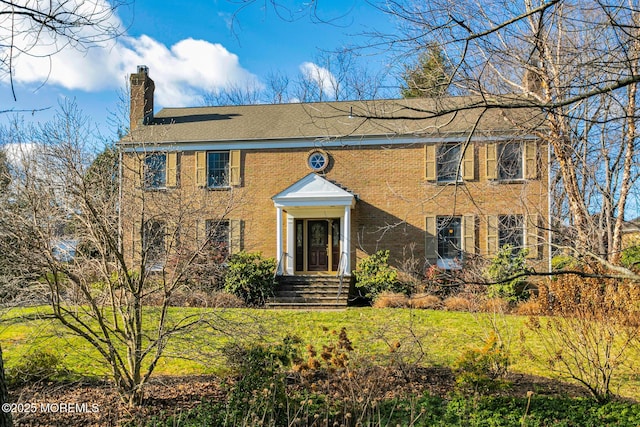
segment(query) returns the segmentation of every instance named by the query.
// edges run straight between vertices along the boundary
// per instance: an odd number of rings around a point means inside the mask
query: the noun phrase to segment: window
[[[230,171],[229,162],[229,152],[207,152],[207,186],[210,188],[225,187],[229,186]]]
[[[150,220],[144,223],[143,232],[143,256],[146,260],[150,270],[159,269],[164,262],[166,248],[165,244],[166,224],[162,221]]]
[[[514,250],[518,251],[524,247],[524,224],[522,215],[503,215],[498,217],[498,237],[499,247],[501,248],[506,245],[510,245]]]
[[[229,221],[213,220],[207,220],[205,226],[209,245],[207,246],[221,256],[225,257],[229,255],[230,243],[230,228]]]
[[[440,183],[459,182],[471,180],[475,180],[475,148],[474,144],[461,142],[455,143],[425,144],[425,176],[426,180]]]
[[[499,144],[497,148],[498,162],[498,179],[503,180],[518,180],[523,179],[523,147],[521,143],[517,142],[512,142],[508,143]]]
[[[460,180],[461,160],[461,144],[442,144],[438,146],[437,157],[437,182],[454,182]]]
[[[166,153],[155,153],[146,155],[144,161],[144,187],[148,189],[160,189],[166,187]]]
[[[328,157],[327,153],[322,150],[314,150],[308,155],[307,162],[308,167],[312,170],[316,172],[320,172],[326,169],[329,163]]]
[[[439,217],[437,219],[437,255],[439,260],[452,260],[461,258],[461,217]]]

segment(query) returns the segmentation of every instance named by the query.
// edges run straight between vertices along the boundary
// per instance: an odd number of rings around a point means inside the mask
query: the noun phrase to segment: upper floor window
[[[222,187],[228,187],[229,185],[230,172],[229,161],[229,154],[228,150],[223,152],[207,152],[207,186],[211,188]]]
[[[513,250],[518,251],[524,247],[524,221],[522,215],[502,215],[498,217],[498,239],[499,247],[501,248],[506,245],[509,245]]]
[[[441,183],[458,182],[475,179],[475,149],[472,143],[457,142],[455,143],[425,144],[425,178],[430,181]]]
[[[523,179],[523,144],[519,142],[500,143],[497,148],[498,162],[498,179],[503,180],[518,180]]]
[[[454,143],[440,144],[437,149],[437,182],[454,182],[460,180],[461,160],[461,145]]]
[[[198,187],[217,188],[227,188],[241,185],[241,150],[229,150],[227,151],[199,151],[195,152],[195,182]]]
[[[165,153],[155,153],[151,154],[147,154],[144,159],[144,187],[148,189],[158,189],[166,187],[166,173],[167,161]]]

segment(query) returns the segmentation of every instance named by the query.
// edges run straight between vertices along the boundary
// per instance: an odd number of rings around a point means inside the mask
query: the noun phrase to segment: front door
[[[329,223],[325,220],[311,220],[307,222],[308,226],[308,271],[328,271],[328,251]]]

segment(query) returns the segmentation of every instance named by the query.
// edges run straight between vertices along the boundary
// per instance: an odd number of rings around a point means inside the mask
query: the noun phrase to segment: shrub
[[[69,373],[63,366],[61,357],[49,350],[45,350],[37,349],[27,355],[23,358],[12,368],[7,371],[7,379],[10,384],[27,384],[45,381],[51,381],[65,376]]]
[[[472,391],[476,392],[496,390],[505,384],[497,379],[506,375],[510,363],[508,354],[495,333],[491,333],[485,342],[484,347],[477,349],[467,349],[456,361],[453,367],[456,374],[456,384],[464,391]]]
[[[228,263],[227,273],[224,280],[225,284],[224,290],[240,298],[248,305],[263,306],[265,302],[273,293],[274,282],[273,277],[276,266],[276,261],[272,258],[265,258],[259,253],[249,253],[242,251],[231,256]]]
[[[241,308],[245,306],[245,304],[243,300],[237,296],[227,292],[222,291],[216,292],[210,296],[208,306],[216,308]]]
[[[540,303],[537,299],[531,299],[526,301],[521,301],[517,306],[515,310],[516,314],[521,315],[529,316],[534,315],[540,315],[544,313],[543,309]]]
[[[502,298],[491,298],[483,301],[480,305],[480,311],[488,313],[501,313],[503,314],[509,312],[509,302]]]
[[[486,278],[493,282],[499,282],[493,284],[488,287],[488,294],[489,298],[503,298],[510,302],[515,302],[521,300],[527,299],[529,295],[524,277],[514,277],[527,272],[526,261],[527,249],[520,250],[516,252],[510,245],[504,245],[491,261],[485,272]]]
[[[627,268],[636,270],[640,270],[640,245],[636,245],[627,248],[622,251],[621,255],[621,259],[620,261],[623,266]]]
[[[460,296],[451,296],[453,297],[446,298],[443,303],[446,310],[451,311],[474,311],[474,303],[470,299]]]
[[[639,344],[640,326],[637,319],[640,312],[640,292],[637,285],[616,280],[596,277],[581,277],[573,274],[560,276],[548,282],[538,298],[545,312],[554,315],[546,318],[531,317],[527,325],[540,339],[545,354],[538,356],[547,363],[550,369],[574,380],[585,386],[598,401],[602,402],[610,400],[612,396],[612,381],[616,372],[629,361],[633,348]],[[589,275],[602,275],[603,271],[585,270]]]
[[[409,307],[409,298],[405,294],[399,293],[386,292],[382,292],[378,294],[373,303],[373,308],[404,308]]]
[[[557,271],[565,269],[572,269],[578,267],[578,260],[570,255],[563,254],[559,254],[552,257],[551,264],[553,271]]]
[[[230,386],[227,405],[227,412],[224,416],[225,425],[260,425],[265,418],[273,420],[274,425],[287,425],[288,414],[287,409],[288,398],[286,390],[285,372],[295,363],[299,363],[299,348],[300,338],[292,336],[286,336],[279,344],[271,345],[230,346],[223,350],[228,365],[238,377]]]
[[[411,295],[409,303],[412,308],[425,309],[436,309],[442,307],[442,300],[435,295],[428,294],[422,293]]]
[[[398,274],[396,270],[389,266],[388,262],[389,256],[389,250],[384,251],[379,251],[369,256],[362,259],[358,264],[354,274],[356,287],[364,290],[366,297],[374,300],[381,292],[387,292],[406,293],[405,286],[398,281]]]

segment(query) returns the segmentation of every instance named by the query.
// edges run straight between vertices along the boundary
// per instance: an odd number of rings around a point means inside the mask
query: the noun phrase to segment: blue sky
[[[269,2],[258,1],[239,11],[240,4],[225,0],[212,0],[193,2],[165,0],[136,0],[130,5],[120,9],[116,17],[126,29],[124,36],[106,45],[83,52],[67,49],[49,59],[22,57],[16,59],[15,88],[17,102],[13,100],[7,81],[0,81],[1,110],[45,110],[26,114],[29,120],[43,121],[48,119],[60,100],[71,97],[107,134],[112,129],[107,125],[109,113],[117,110],[119,92],[123,89],[127,75],[135,71],[137,65],[147,65],[156,84],[156,111],[165,106],[202,106],[202,93],[219,89],[229,84],[242,85],[248,82],[262,83],[270,72],[281,72],[294,79],[303,65],[310,66],[322,51],[331,51],[356,43],[367,43],[360,34],[373,31],[393,32],[393,21],[363,0],[322,0],[316,17],[309,16],[307,3],[293,0],[280,1],[289,8],[280,13],[293,19],[280,18]],[[385,57],[375,56],[367,59],[370,68],[375,69],[387,67]],[[11,115],[5,113],[0,120],[5,123]],[[319,23],[317,17],[332,23]]]

